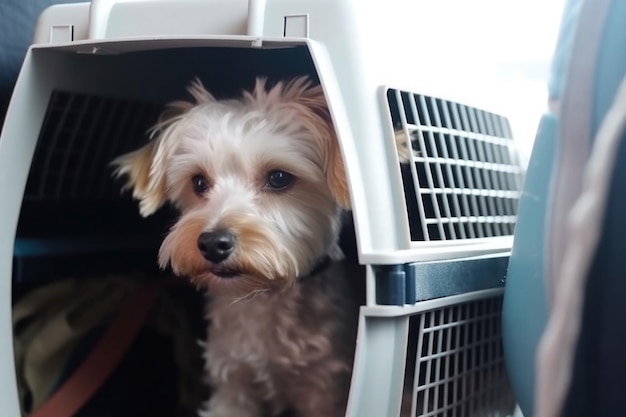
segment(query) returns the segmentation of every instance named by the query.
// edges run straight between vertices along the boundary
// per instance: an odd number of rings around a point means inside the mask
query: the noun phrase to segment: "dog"
[[[205,352],[207,380],[214,393],[198,413],[203,417],[249,417],[276,416],[288,412],[300,417],[337,417],[345,415],[362,293],[355,290],[355,271],[361,270],[343,256],[338,240],[344,214],[350,210],[350,198],[345,168],[323,89],[304,76],[271,84],[265,79],[257,78],[254,88],[232,99],[215,99],[196,78],[187,88],[192,100],[169,103],[151,131],[151,139],[144,147],[113,160],[114,176],[126,179],[125,189],[131,189],[142,216],[148,216],[170,203],[180,215],[162,243],[158,257],[160,268],[170,267],[176,275],[187,277],[198,287],[207,291],[208,338]]]

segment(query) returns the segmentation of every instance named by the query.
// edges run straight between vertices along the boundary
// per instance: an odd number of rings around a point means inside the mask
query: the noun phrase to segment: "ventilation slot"
[[[158,105],[65,92],[55,91],[51,97],[41,131],[26,188],[25,199],[45,199],[49,200],[72,199],[84,199],[97,200],[114,198],[119,195],[119,185],[115,185],[111,178],[111,171],[109,164],[116,156],[139,147],[146,142],[146,131],[157,119],[160,108]]]
[[[391,89],[387,93],[388,104],[394,126],[399,135],[396,144],[401,148],[410,149],[407,163],[401,163],[401,169],[411,232],[411,241],[459,240],[506,236],[513,234],[521,188],[522,172],[507,119],[501,116],[471,107],[432,97]]]
[[[416,342],[409,346],[409,357],[405,385],[411,388],[409,399],[409,392],[405,393],[402,415],[406,415],[411,407],[411,416],[429,417],[440,416],[502,416],[511,415],[515,404],[515,400],[506,374],[501,337],[501,323],[502,297],[498,296],[456,305],[452,305],[411,317],[411,336]]]
[[[130,192],[121,193],[124,180],[114,181],[110,161],[119,155],[139,148],[148,141],[147,131],[157,120],[162,106],[158,104],[60,91],[54,91],[50,98],[31,165],[19,219],[15,251],[18,256],[37,256],[79,252],[100,253],[104,251],[131,247],[154,247],[154,235],[159,236],[171,214],[165,209],[145,220],[141,218]]]

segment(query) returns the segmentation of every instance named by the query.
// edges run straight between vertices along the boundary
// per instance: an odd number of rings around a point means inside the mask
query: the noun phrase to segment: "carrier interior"
[[[112,179],[111,160],[124,153],[138,148],[149,140],[148,130],[156,121],[165,104],[173,100],[190,98],[184,88],[197,76],[215,97],[230,97],[253,86],[256,77],[263,76],[273,81],[303,74],[317,80],[310,54],[306,48],[298,47],[265,50],[223,47],[184,48],[151,50],[108,55],[83,54],[64,51],[46,50],[33,50],[33,59],[49,60],[52,65],[37,65],[38,69],[49,67],[53,74],[40,76],[52,84],[30,169],[19,218],[14,250],[14,286],[16,290],[63,276],[124,271],[129,268],[155,269],[158,246],[174,215],[167,207],[145,219],[139,215],[137,204],[129,192],[121,193],[123,182]],[[63,79],[56,83],[50,80],[56,70],[74,73],[58,75]],[[68,63],[60,69],[54,64],[64,58]]]
[[[234,96],[254,86],[255,78],[261,76],[273,81],[306,74],[318,82],[309,52],[304,46],[260,50],[234,47],[178,47],[168,49],[145,50],[116,54],[96,54],[54,49],[35,49],[31,51],[32,70],[23,75],[33,87],[25,95],[34,103],[45,103],[45,108],[32,110],[24,124],[24,143],[34,143],[34,151],[23,196],[14,244],[13,269],[13,304],[17,303],[32,290],[66,278],[95,279],[112,274],[123,277],[138,275],[158,277],[157,254],[161,241],[174,220],[175,213],[167,206],[148,218],[142,218],[130,191],[122,192],[123,180],[113,180],[110,163],[115,157],[140,147],[149,140],[149,129],[169,101],[191,98],[185,89],[196,76],[216,98]],[[171,347],[154,335],[143,334],[122,365],[122,378],[114,376],[103,395],[80,413],[85,416],[98,414],[112,398],[125,403],[124,415],[175,415],[176,375],[171,367]],[[204,296],[190,287],[167,289],[187,301],[180,302],[195,329],[193,344],[205,337]],[[75,351],[65,373],[83,359],[104,329],[100,325]],[[201,352],[198,346],[198,391],[203,391]],[[203,402],[209,397],[205,394],[200,396]]]

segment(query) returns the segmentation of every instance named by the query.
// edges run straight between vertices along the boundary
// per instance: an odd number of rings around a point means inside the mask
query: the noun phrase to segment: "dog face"
[[[160,267],[171,265],[176,274],[190,277],[196,284],[210,288],[214,292],[225,292],[242,296],[259,290],[293,283],[298,276],[309,272],[319,258],[335,250],[341,209],[350,206],[345,172],[335,133],[321,87],[312,85],[305,77],[267,88],[265,80],[258,79],[253,92],[245,92],[240,99],[216,100],[197,80],[188,87],[194,102],[173,102],[163,114],[153,130],[153,138],[145,147],[113,160],[117,176],[127,176],[127,186],[139,202],[142,216],[150,215],[168,201],[180,211],[180,217],[162,244],[159,255]]]

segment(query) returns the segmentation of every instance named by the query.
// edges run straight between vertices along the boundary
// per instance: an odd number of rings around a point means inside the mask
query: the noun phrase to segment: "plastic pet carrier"
[[[453,86],[472,82],[458,62],[441,62],[428,58],[443,48],[473,47],[457,36],[451,44],[437,34],[437,15],[428,14],[434,1],[280,0],[162,0],[93,2],[54,6],[43,12],[17,82],[0,139],[0,273],[4,301],[0,316],[0,371],[6,376],[15,374],[11,333],[11,293],[87,268],[103,270],[128,267],[153,269],[168,215],[140,219],[136,205],[111,178],[110,160],[141,145],[164,104],[185,96],[185,86],[197,76],[216,97],[227,97],[252,86],[257,75],[277,79],[306,74],[321,84],[328,102],[348,173],[359,262],[366,266],[367,301],[360,311],[357,347],[347,417],[408,416],[503,416],[511,414],[515,403],[505,373],[501,343],[501,300],[523,174],[507,120],[472,97],[460,95]],[[3,417],[19,416],[16,381],[5,377],[0,395]],[[405,138],[408,162],[400,163],[395,132]]]

